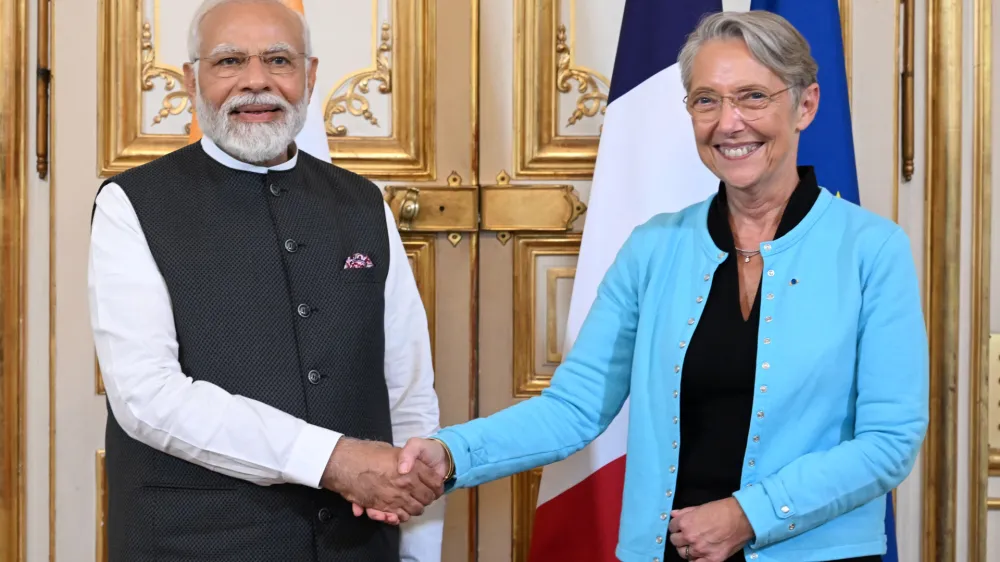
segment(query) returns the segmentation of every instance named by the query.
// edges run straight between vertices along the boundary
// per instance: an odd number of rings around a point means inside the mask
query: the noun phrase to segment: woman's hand
[[[753,538],[753,530],[739,503],[732,497],[698,506],[671,512],[671,521],[668,528],[671,543],[676,547],[682,558],[696,562],[723,562],[729,557],[741,550],[746,543]]]

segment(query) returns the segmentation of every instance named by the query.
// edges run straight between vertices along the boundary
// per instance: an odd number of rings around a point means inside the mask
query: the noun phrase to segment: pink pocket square
[[[347,258],[343,269],[354,269],[371,268],[375,266],[367,255],[359,253],[355,253],[355,254]]]

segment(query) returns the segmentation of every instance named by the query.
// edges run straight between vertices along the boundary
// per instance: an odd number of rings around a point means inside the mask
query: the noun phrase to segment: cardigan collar
[[[777,253],[797,242],[813,225],[829,205],[832,196],[829,191],[819,186],[812,166],[798,166],[799,182],[789,199],[780,221],[773,240],[765,241],[760,244],[761,255],[765,256]],[[728,218],[728,210],[725,185],[721,181],[718,192],[705,204],[699,218],[702,241],[711,258],[718,263],[723,262],[735,249],[732,233]]]

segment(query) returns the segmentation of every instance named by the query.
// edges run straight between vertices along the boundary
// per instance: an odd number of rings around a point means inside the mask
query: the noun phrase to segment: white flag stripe
[[[658,213],[676,211],[707,198],[717,189],[718,180],[702,163],[698,155],[689,116],[683,102],[685,96],[678,65],[674,64],[653,76],[612,102],[607,108],[571,300],[564,349],[570,349],[596,296],[599,283],[632,230]],[[626,454],[628,404],[627,400],[622,411],[603,434],[583,450],[565,460],[544,468],[537,505],[545,503],[579,483],[595,471]]]

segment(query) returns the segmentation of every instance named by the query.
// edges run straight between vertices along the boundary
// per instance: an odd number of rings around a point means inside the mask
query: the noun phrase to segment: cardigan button
[[[760,439],[760,437],[759,435],[755,435],[753,438],[753,442],[758,443],[759,443]]]
[[[696,302],[699,303],[703,302],[703,298],[702,296],[698,296],[696,299]]]
[[[662,544],[663,542],[663,537],[661,536],[657,536],[656,539],[656,543],[658,544]]]
[[[770,366],[768,362],[764,362],[762,365],[762,368],[766,370],[770,368]]]
[[[748,463],[748,464],[750,467],[754,467],[755,465],[755,461],[754,459],[750,459]]]
[[[766,345],[771,343],[771,338],[764,338],[764,339],[763,343]]]
[[[666,520],[667,518],[667,514],[665,513],[661,513],[660,515],[660,519],[662,520]]]
[[[790,509],[788,506],[783,506],[779,509],[781,509],[782,513],[789,513]]]
[[[669,468],[669,472],[671,473],[675,473],[676,471],[676,466],[670,466]]]
[[[774,296],[773,293],[768,293],[766,297],[768,301],[769,300],[773,300]]]
[[[681,369],[680,365],[678,364],[679,365],[675,365],[674,370],[675,373],[679,373]]]
[[[680,393],[676,390],[673,391],[673,396],[674,398],[678,398],[679,394]]]
[[[773,269],[768,271],[767,273],[769,277],[773,277],[775,273]]]
[[[788,528],[790,532],[795,530],[795,524],[793,523],[794,524],[790,524]]]
[[[693,318],[689,318],[688,323],[687,321],[688,325],[692,325],[695,323],[695,319],[692,317]]]
[[[768,388],[766,385],[762,385],[760,388],[760,392],[762,393],[766,393]]]
[[[770,251],[771,249],[771,244],[765,244],[764,246],[764,250],[766,251]]]
[[[677,449],[678,447],[678,443],[677,441],[673,441],[672,443],[672,447],[673,449]]]
[[[674,424],[678,424],[679,420],[680,419],[676,416],[673,417],[673,422]]]
[[[756,415],[758,419],[763,419],[765,416],[764,412],[762,411],[758,411]]]
[[[666,497],[672,497],[672,490],[667,490],[665,493]]]
[[[705,274],[704,277],[704,281],[709,281],[710,277],[710,275],[709,274]]]
[[[686,342],[684,341],[682,341],[679,343],[679,347],[682,349],[686,347]]]
[[[772,317],[770,316],[765,317],[765,323],[770,323],[772,321]]]

